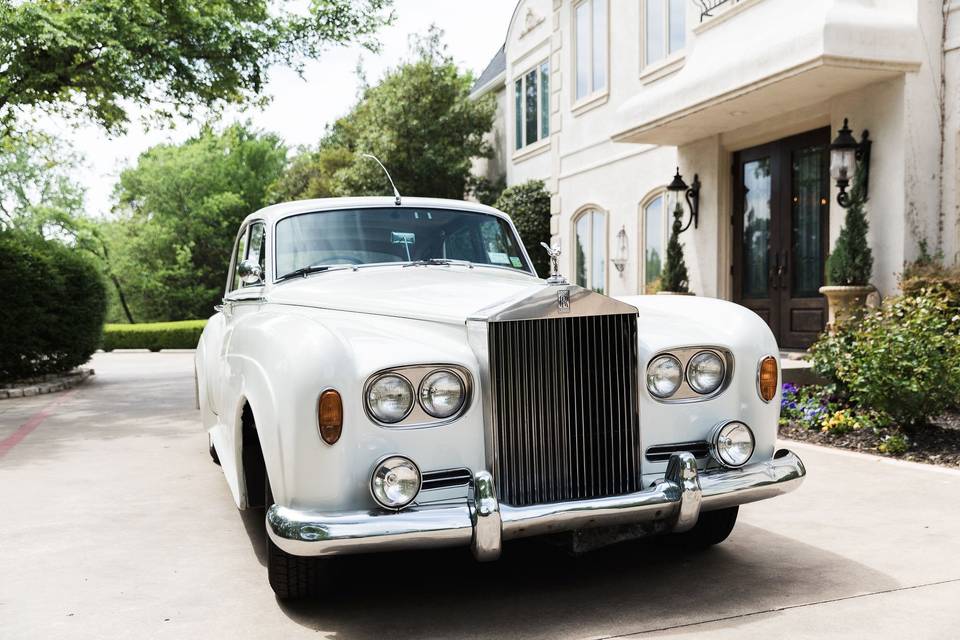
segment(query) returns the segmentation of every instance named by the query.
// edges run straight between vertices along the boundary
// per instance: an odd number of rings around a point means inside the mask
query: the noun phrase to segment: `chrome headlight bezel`
[[[683,365],[677,357],[669,353],[665,353],[657,356],[651,359],[647,367],[646,374],[646,385],[649,392],[652,396],[658,399],[667,399],[675,395],[682,385],[684,380],[684,369]],[[675,366],[677,373],[677,378],[672,390],[668,392],[661,392],[655,389],[654,374],[654,370],[661,363],[666,364],[671,363]]]
[[[741,420],[726,420],[717,424],[712,430],[708,441],[710,448],[710,456],[726,468],[737,469],[746,465],[752,457],[756,450],[756,437],[749,425]],[[749,437],[749,453],[740,461],[735,460],[725,454],[725,449],[722,442],[722,438],[731,431],[742,428]]]
[[[458,419],[468,411],[471,405],[473,396],[473,385],[471,373],[462,365],[442,364],[422,364],[397,366],[375,372],[369,376],[364,386],[363,397],[364,409],[369,419],[379,426],[391,429],[402,429],[425,428],[445,425]],[[403,419],[395,422],[386,422],[378,418],[369,405],[369,393],[371,386],[384,376],[397,375],[403,377],[412,385],[414,401],[412,408]],[[462,399],[456,411],[446,416],[435,416],[427,410],[421,396],[425,381],[431,376],[442,372],[450,374],[459,379],[463,390]]]
[[[376,503],[385,509],[396,511],[404,509],[415,501],[422,487],[422,473],[418,465],[412,460],[405,456],[393,454],[380,458],[374,465],[369,485],[371,495]],[[390,499],[384,486],[386,478],[389,473],[398,469],[407,472],[412,472],[415,480],[415,489],[408,497],[399,501]]]
[[[657,359],[666,356],[672,357],[680,362],[682,374],[682,382],[672,395],[662,396],[654,393],[647,384],[647,390],[654,401],[665,403],[680,403],[704,401],[714,398],[722,394],[731,384],[734,374],[734,356],[728,348],[706,345],[695,345],[693,346],[680,346],[659,351],[652,355],[648,361],[646,372],[649,373],[650,368]],[[719,358],[723,366],[723,375],[722,380],[718,387],[706,393],[699,392],[689,382],[689,370],[690,362],[697,356],[705,352],[713,354]]]

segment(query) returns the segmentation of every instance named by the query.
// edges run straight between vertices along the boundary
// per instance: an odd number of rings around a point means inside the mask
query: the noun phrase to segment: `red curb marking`
[[[0,458],[2,458],[43,422],[48,417],[54,413],[54,408],[67,400],[76,393],[77,390],[71,390],[61,396],[47,405],[21,425],[9,436],[0,442]]]

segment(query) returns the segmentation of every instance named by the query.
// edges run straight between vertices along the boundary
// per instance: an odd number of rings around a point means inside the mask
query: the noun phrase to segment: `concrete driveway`
[[[960,473],[794,444],[810,470],[806,484],[795,494],[742,508],[739,524],[727,543],[702,554],[688,555],[654,544],[629,543],[574,559],[536,540],[512,544],[498,564],[476,565],[466,549],[345,559],[335,567],[336,593],[325,600],[288,606],[277,604],[265,580],[263,519],[236,511],[219,468],[211,463],[193,403],[192,353],[114,353],[95,356],[96,377],[72,392],[0,402],[0,638],[403,638],[603,638],[639,635],[710,638],[830,637],[951,638],[960,636]]]

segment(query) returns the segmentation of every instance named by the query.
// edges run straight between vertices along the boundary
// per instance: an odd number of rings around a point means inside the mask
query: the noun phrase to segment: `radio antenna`
[[[378,164],[383,171],[391,185],[395,198],[395,206],[401,206],[401,196],[394,183],[388,171],[377,157],[371,154],[362,153],[362,156],[372,159]]]

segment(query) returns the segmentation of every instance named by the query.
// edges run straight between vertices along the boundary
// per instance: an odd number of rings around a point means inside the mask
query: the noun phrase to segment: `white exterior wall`
[[[926,239],[931,252],[942,251],[948,263],[960,260],[960,179],[957,168],[960,140],[960,0],[948,0],[946,10],[939,0],[811,0],[802,4],[789,0],[748,0],[726,5],[700,25],[698,9],[689,2],[687,43],[683,52],[654,67],[642,68],[642,0],[609,0],[608,91],[588,104],[576,103],[574,92],[573,0],[520,0],[507,34],[504,108],[500,115],[505,152],[498,159],[509,184],[544,178],[552,195],[552,231],[564,250],[564,271],[569,278],[574,272],[572,244],[574,215],[589,204],[608,212],[607,292],[628,295],[640,291],[642,252],[641,202],[670,180],[676,165],[689,184],[697,173],[702,184],[699,227],[681,235],[693,292],[728,299],[732,294],[732,156],[736,151],[828,125],[833,135],[847,117],[857,138],[866,127],[874,141],[870,166],[869,237],[875,260],[873,280],[883,294],[894,294],[903,265],[917,256],[919,240]],[[513,80],[549,53],[551,64],[551,134],[549,142],[520,153],[513,152]],[[616,251],[616,233],[626,228],[629,251],[627,266],[620,275],[609,261]],[[831,184],[830,243],[836,242],[845,211],[836,204],[836,188]]]

